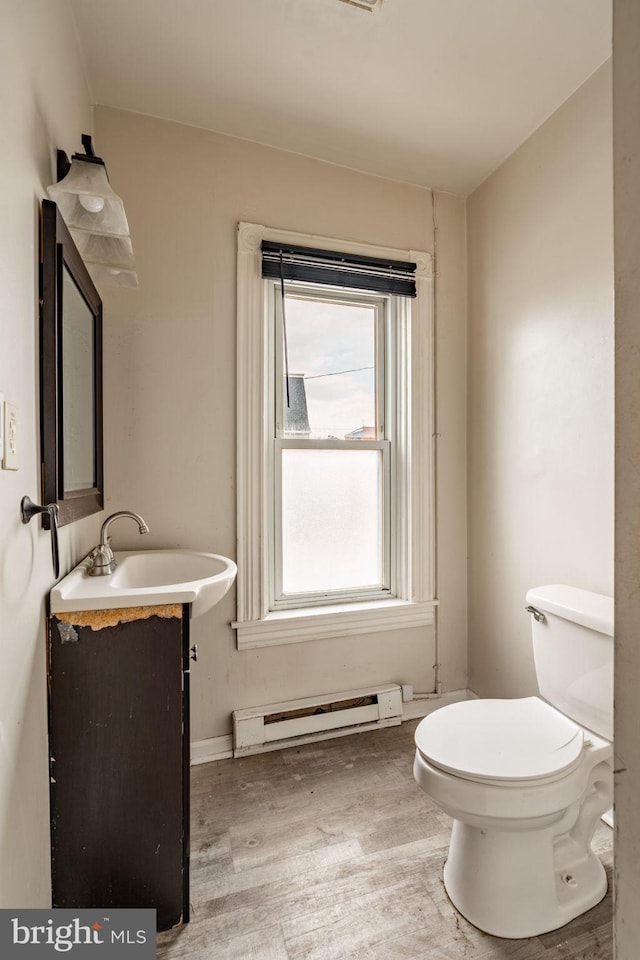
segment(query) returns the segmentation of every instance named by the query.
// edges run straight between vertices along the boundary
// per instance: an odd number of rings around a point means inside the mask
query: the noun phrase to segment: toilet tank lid
[[[553,614],[609,636],[614,636],[614,603],[613,598],[571,586],[559,584],[554,584],[532,588],[527,592],[526,602],[541,611]]]

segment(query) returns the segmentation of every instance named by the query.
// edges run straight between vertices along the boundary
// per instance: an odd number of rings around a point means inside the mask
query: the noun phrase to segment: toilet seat
[[[452,704],[435,711],[421,721],[415,733],[416,746],[426,761],[441,770],[466,780],[515,785],[527,781],[545,782],[563,777],[579,764],[584,748],[583,731],[579,726],[538,697],[519,699],[473,700]]]

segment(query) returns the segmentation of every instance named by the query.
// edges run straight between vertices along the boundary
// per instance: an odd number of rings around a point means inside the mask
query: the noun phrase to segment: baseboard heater
[[[401,685],[396,684],[384,685],[233,711],[234,756],[238,757],[346,735],[376,728],[401,724],[403,709]]]

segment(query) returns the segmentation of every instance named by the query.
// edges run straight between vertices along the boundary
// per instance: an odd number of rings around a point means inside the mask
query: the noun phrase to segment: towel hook
[[[42,514],[48,514],[50,518],[51,539],[52,547],[52,559],[55,578],[57,580],[59,576],[59,554],[58,531],[58,506],[55,502],[42,506],[36,504],[26,495],[21,499],[20,509],[21,519],[23,524],[28,524],[35,515]]]

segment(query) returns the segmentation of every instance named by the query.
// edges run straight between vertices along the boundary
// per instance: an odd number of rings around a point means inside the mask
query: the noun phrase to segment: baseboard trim
[[[466,689],[440,694],[415,695],[413,699],[403,703],[403,713],[402,718],[403,722],[424,717],[444,706],[454,703],[474,698],[476,696],[472,692]]]
[[[463,689],[439,695],[435,694],[418,695],[403,704],[402,722],[413,720],[426,716],[442,706],[476,697],[471,691]],[[222,736],[209,738],[192,742],[190,761],[192,766],[233,757],[233,736],[229,734]],[[343,735],[349,735],[350,731],[346,730]],[[329,735],[324,739],[331,739]]]
[[[233,738],[231,734],[223,736],[209,738],[191,743],[191,756],[190,761],[191,765],[195,765],[229,758],[233,757]]]

